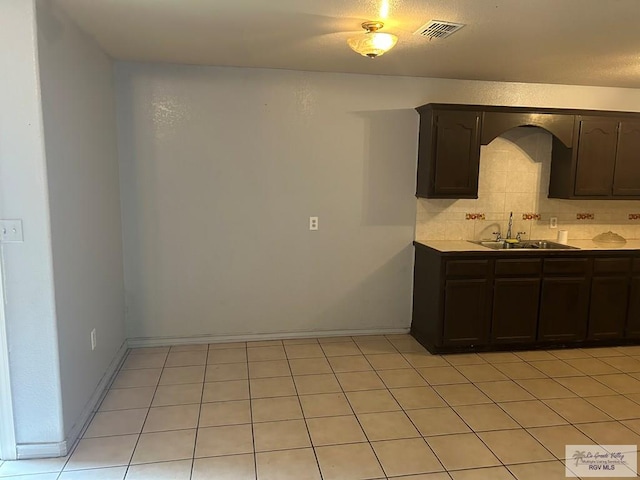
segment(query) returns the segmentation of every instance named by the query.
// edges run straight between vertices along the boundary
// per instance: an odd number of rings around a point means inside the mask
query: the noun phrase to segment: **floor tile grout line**
[[[327,359],[329,366],[336,378],[341,391],[354,417],[366,440],[366,442],[373,453],[376,459],[381,470],[386,478],[387,476],[386,472],[367,434],[350,401],[346,392],[335,371],[333,366],[331,364]],[[350,337],[355,344],[359,351],[360,350],[362,355],[367,363],[373,368],[370,363],[353,338],[354,337]],[[314,452],[316,451],[316,447],[314,444]],[[383,381],[380,379],[381,383]]]
[[[465,421],[449,402],[445,399],[440,394],[435,388],[435,387],[443,385],[432,385],[425,379],[427,383],[433,390],[445,403],[460,419],[467,427],[471,431],[467,433],[473,433],[488,449],[501,464],[506,467],[489,446],[485,444],[483,440],[479,436],[475,430]],[[477,388],[474,381],[465,376],[463,372],[456,368],[458,366],[466,366],[461,364],[457,365],[454,365],[447,361],[449,364],[465,378],[469,381],[464,384],[470,384]],[[548,451],[548,449],[538,442],[537,439],[527,432],[525,427],[523,427],[520,423],[513,419],[516,424],[519,425],[520,429],[526,432],[530,435],[533,440],[540,444],[541,447]],[[430,438],[428,437],[424,437],[416,426],[411,418],[401,405],[402,410],[409,419],[412,424],[421,435],[423,439]],[[389,393],[395,400],[395,398],[389,388],[387,387]],[[486,362],[481,365],[489,365],[494,366],[487,362]],[[504,413],[510,418],[512,417],[505,411]],[[541,374],[546,376],[545,372],[540,372]],[[371,365],[374,370],[377,374],[377,370]],[[549,453],[555,458],[555,457],[550,451]],[[366,354],[362,353],[365,357],[366,359]],[[426,442],[429,447],[430,447],[427,440]],[[495,404],[492,399],[488,399],[490,400]],[[436,454],[436,458],[440,461],[439,459]],[[414,367],[413,367],[416,371],[418,370]],[[492,430],[495,431],[501,431],[499,430]],[[531,365],[532,368],[536,368],[534,367]],[[474,365],[473,363],[469,365]],[[416,372],[419,374],[421,372]]]
[[[518,379],[514,380],[515,383],[530,394],[537,400],[541,400],[534,392],[521,383],[522,382],[526,380],[551,380],[555,381],[555,379],[548,377],[544,378],[538,378]],[[566,389],[563,385],[556,381],[555,383],[559,383],[558,384]],[[561,397],[554,397],[557,398],[563,398]]]
[[[150,431],[138,434],[134,433],[128,434],[122,434],[106,435],[94,437],[88,437],[88,439],[102,439],[126,436],[154,434],[166,432],[178,432],[185,431],[194,430],[194,428],[172,428],[165,430],[158,430]],[[0,480],[3,478],[0,476]],[[196,405],[194,404],[188,404],[191,405]]]
[[[420,431],[415,425],[412,420],[395,398],[390,390],[378,374],[377,371],[363,352],[362,354],[384,386],[386,391],[396,402],[405,416],[420,436],[426,446],[432,453],[446,473],[446,469]],[[342,392],[356,420],[381,468],[386,477],[388,477],[387,473],[377,453],[373,447],[373,445],[356,412],[348,397],[347,393],[340,382],[338,381]],[[330,364],[331,369],[337,377],[336,373]],[[355,341],[357,348],[361,350],[359,345]],[[392,344],[392,345],[397,352],[397,348]],[[419,437],[411,437],[415,439]]]
[[[308,439],[311,450],[313,453],[316,464],[320,478],[320,480],[324,478],[316,450],[313,441],[307,420],[303,409],[301,400],[297,385],[292,371],[287,352],[285,347],[285,357],[291,371],[291,380],[294,386],[298,403],[307,434]],[[320,347],[320,349],[324,355],[324,350]],[[329,363],[325,355],[324,359]],[[338,382],[337,377],[336,378],[336,382]],[[331,368],[330,363],[329,366]]]
[[[506,468],[506,466],[489,446],[480,438],[475,430],[469,424],[455,409],[453,405],[452,405],[425,379],[427,383],[440,398],[444,401],[447,406],[460,420],[470,431],[462,434],[467,434],[472,433],[488,450],[500,463],[502,467]],[[427,437],[425,438],[421,431],[420,431],[404,408],[400,405],[406,415],[420,434],[421,434],[427,445],[436,457],[447,473],[448,475],[450,470],[445,467],[444,463],[433,449],[429,443]],[[482,391],[475,386],[474,381],[469,383],[484,394]],[[493,400],[487,397],[494,404]],[[444,436],[449,434],[443,434]],[[520,424],[516,421],[519,426]],[[389,393],[393,395],[392,392]]]
[[[164,363],[160,370],[161,371],[155,386],[154,393],[152,397],[143,422],[140,428],[140,432],[139,433],[129,458],[129,461],[125,467],[125,479],[128,474],[129,469],[134,455],[140,440],[144,426],[148,418],[151,408],[154,399],[158,389],[161,377],[163,372],[171,349],[169,347],[169,351],[166,354]],[[117,374],[123,371],[121,367]],[[130,356],[128,351],[127,358]],[[95,437],[98,438],[105,438],[103,437]]]
[[[143,434],[144,427],[147,421],[150,412],[152,407],[151,406],[159,388],[161,379],[168,359],[171,352],[171,346],[166,355],[164,364],[163,365],[160,374],[156,383],[154,393],[151,399],[147,413],[144,420],[141,425],[140,432],[136,441],[127,465],[125,472],[124,478],[125,480],[130,470],[132,460],[134,456]]]
[[[451,406],[443,396],[439,393],[435,387],[440,386],[442,385],[432,385],[427,379],[423,377],[417,369],[418,368],[414,368],[414,369],[421,378],[426,382],[427,386],[431,388],[434,393],[444,402],[444,404],[451,408]],[[404,412],[405,408],[400,405]],[[393,397],[393,392],[390,391],[390,393]],[[407,416],[409,416],[408,413]]]
[[[509,403],[507,402],[501,402],[496,404],[504,413],[515,421],[522,429],[542,427],[553,426],[559,426],[563,425],[570,424],[567,420],[560,416],[566,423],[564,424],[542,425],[525,426],[506,410],[502,407],[501,403]],[[528,402],[535,401],[541,403],[546,406],[542,401],[536,398],[535,400],[525,400]],[[559,415],[559,414],[551,409],[553,413]],[[551,408],[548,405],[547,408]]]
[[[398,402],[397,402],[400,407],[415,429],[416,429],[427,446],[443,468],[446,473],[450,476],[449,471],[445,466],[443,462],[437,454],[429,443],[428,438],[440,436],[452,435],[450,434],[446,434],[429,436],[425,436],[415,423],[405,408]],[[473,430],[459,414],[458,412],[454,410],[452,406],[427,382],[427,384],[433,391],[447,406],[446,408],[451,409],[469,429],[473,432]],[[394,397],[393,392],[389,391],[390,395]],[[433,407],[436,408],[443,408],[441,407]]]
[[[65,470],[81,441],[86,438],[84,436],[91,425],[100,409],[100,408],[111,388],[115,382],[116,378],[123,370],[123,366],[131,354],[131,349],[129,348],[117,372],[113,376],[105,390],[105,393],[100,403],[92,414],[90,418],[83,427],[77,440],[73,446],[71,451],[67,454],[67,458],[63,466],[58,475],[58,479]],[[131,460],[141,434],[141,432],[138,435],[138,439],[129,459],[129,464]],[[150,405],[147,410],[147,415],[145,415],[145,419],[141,427],[141,431],[146,421],[150,407]],[[128,464],[125,473],[125,477],[128,470]],[[160,378],[158,377],[158,383]],[[165,361],[166,363],[166,356]]]
[[[536,438],[523,427],[522,430],[525,433],[535,442],[554,458],[555,460],[556,456],[551,451]],[[490,447],[478,434],[478,432],[473,432],[476,436],[492,453],[500,462],[502,466],[508,469],[508,465],[514,465],[514,463],[508,464],[504,463],[498,456],[496,452],[493,451]],[[535,463],[538,461],[531,461],[529,462],[517,462],[520,463]]]
[[[552,377],[538,368],[536,368],[536,366],[531,364],[531,361],[529,361],[525,360],[524,362],[530,367],[534,369],[536,371],[543,375],[543,378],[552,378]],[[563,360],[557,359],[556,360],[558,361],[562,361]]]
[[[246,378],[248,392],[249,408],[250,417],[251,425],[251,431],[253,451],[253,459],[254,473],[253,478],[257,480],[258,475],[257,456],[255,434],[254,422],[253,413],[253,400],[251,392],[251,376],[249,370],[249,352],[248,341],[245,345],[245,353],[247,373],[247,380]]]
[[[519,422],[517,427],[505,427],[476,430],[472,429],[468,432],[445,433],[429,434],[423,434],[418,431],[419,435],[412,437],[401,437],[397,439],[407,439],[423,437],[428,438],[476,432],[483,433],[488,432],[539,429],[544,428],[562,427],[571,426],[575,427],[584,425],[606,423],[618,423],[629,429],[623,422],[636,419],[637,418],[615,420],[615,419],[606,420],[590,421],[575,423],[568,422],[560,424],[523,426]],[[406,410],[401,407],[395,410],[386,410],[357,413],[354,416],[384,413],[403,413],[407,414],[420,410],[433,410],[445,408],[449,408],[458,414],[456,408],[463,407],[486,406],[492,405],[492,403],[485,403],[483,404],[472,404],[458,405],[453,407],[449,406],[424,407]],[[182,432],[196,430],[193,428],[174,428],[174,429],[150,431],[143,434],[151,434],[169,432]],[[323,419],[338,418],[350,415],[348,414],[340,415],[328,415],[305,417],[303,419]],[[213,428],[231,426],[251,425],[251,422],[243,422],[239,423],[233,423],[203,427],[197,428]],[[125,434],[123,435],[106,435],[98,437],[89,437],[89,439],[102,439],[126,436],[140,435],[138,434]],[[284,420],[273,420],[253,422],[255,424],[271,423],[292,421],[301,419],[286,419]],[[385,439],[381,440],[371,440],[374,442],[381,441],[394,440],[396,439]],[[264,450],[266,451],[279,451],[284,449]],[[237,455],[241,454],[226,454],[219,456]],[[461,419],[464,423],[468,425],[462,417]],[[345,442],[348,443],[362,443],[360,442]],[[326,395],[324,394],[311,394],[314,395]],[[307,447],[295,447],[298,448],[309,448]],[[155,462],[143,462],[146,463],[157,463]],[[339,445],[339,443],[329,445]],[[235,400],[229,402],[238,402]]]
[[[626,395],[616,390],[612,387],[606,384],[602,381],[597,378],[594,378],[597,382],[612,390],[617,394],[622,395]],[[635,377],[630,376],[632,375],[624,374],[626,375],[630,378],[637,380]],[[595,375],[592,377],[596,377]],[[602,375],[601,375],[599,376],[604,376]]]
[[[586,402],[592,407],[599,411],[611,419],[606,421],[616,420],[610,415],[606,412],[590,402],[587,399],[579,397],[570,397],[568,398],[564,398],[540,399],[540,401],[557,414],[564,419],[573,426],[574,422],[569,421],[569,419],[564,415],[547,403],[546,401],[555,400],[573,400],[580,399]],[[578,422],[581,423],[589,423],[587,422]]]
[[[195,457],[198,440],[198,436],[200,429],[200,421],[202,413],[202,408],[204,396],[204,387],[206,376],[206,371],[208,363],[209,351],[209,346],[207,343],[207,347],[205,359],[205,367],[200,398],[200,402],[196,421],[194,439],[191,462],[190,479],[192,479],[194,474],[195,464],[196,457]]]
[[[598,445],[598,442],[595,437],[588,434],[582,430],[580,429],[578,425],[571,425],[573,426],[589,439],[593,441],[595,445]],[[580,426],[585,425],[591,424],[606,423],[612,423],[610,422],[589,422],[587,423],[579,424]],[[617,421],[614,422],[626,428],[629,430],[633,433],[637,433],[627,427],[619,421],[615,420]],[[638,444],[638,448],[640,448],[640,444]]]
[[[636,404],[640,406],[640,394],[624,394],[623,396]],[[639,398],[636,400],[632,398],[631,398],[627,395],[639,395]],[[601,395],[604,396],[610,396],[608,395]],[[594,397],[590,397],[588,398],[592,398]]]
[[[558,381],[558,378],[585,378],[583,373],[583,375],[582,375],[578,377],[558,377],[552,378],[552,380],[563,388],[569,391],[575,395],[575,397],[566,397],[569,398],[573,398],[580,397],[572,391],[567,387]],[[547,400],[550,400],[555,398],[547,398]],[[589,377],[587,374],[587,378]],[[560,398],[562,397],[557,397]]]
[[[489,446],[484,441],[478,434],[478,432],[456,411],[452,405],[443,398],[449,407],[460,419],[470,430],[475,436],[494,456],[501,464],[503,467],[507,468],[507,466]],[[499,408],[510,418],[537,443],[555,458],[555,455],[551,452],[534,437],[527,430],[518,420],[514,418],[496,402],[489,398],[493,402],[491,403]],[[471,382],[472,385],[480,391],[481,391],[476,385],[475,387],[475,382]],[[496,431],[502,431],[500,430],[493,430]],[[434,391],[438,392],[434,388]]]

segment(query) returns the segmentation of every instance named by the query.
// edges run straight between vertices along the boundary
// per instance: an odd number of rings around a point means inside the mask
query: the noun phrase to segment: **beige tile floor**
[[[564,444],[640,444],[640,346],[630,347],[432,356],[408,335],[388,335],[174,346],[131,350],[96,414],[70,456],[56,459],[0,463],[0,478],[28,480],[359,480],[392,479],[399,480],[564,479]]]

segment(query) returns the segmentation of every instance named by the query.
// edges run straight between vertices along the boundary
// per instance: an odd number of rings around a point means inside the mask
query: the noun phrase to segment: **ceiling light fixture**
[[[350,47],[356,52],[364,56],[371,58],[375,58],[382,55],[394,47],[397,41],[397,36],[387,33],[383,33],[377,32],[385,25],[381,22],[364,22],[361,27],[367,31],[357,36],[348,39],[347,41]]]

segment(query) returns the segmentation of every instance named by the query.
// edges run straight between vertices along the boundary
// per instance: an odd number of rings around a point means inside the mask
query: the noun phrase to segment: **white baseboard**
[[[71,430],[67,433],[66,440],[62,442],[53,443],[19,444],[16,446],[18,459],[25,459],[58,457],[67,455],[78,440],[99,406],[115,376],[124,361],[128,348],[127,340],[125,340],[115,355],[112,361]]]
[[[19,444],[16,446],[17,458],[19,460],[45,458],[60,457],[65,456],[68,452],[67,448],[68,444],[66,440],[61,442],[44,443],[24,444]]]
[[[162,346],[185,344],[220,343],[230,342],[253,341],[279,339],[314,338],[340,336],[404,334],[408,333],[410,329],[406,328],[381,328],[375,329],[353,330],[314,331],[300,332],[287,332],[256,334],[220,335],[174,336],[172,337],[139,337],[129,338],[127,344],[131,348]]]

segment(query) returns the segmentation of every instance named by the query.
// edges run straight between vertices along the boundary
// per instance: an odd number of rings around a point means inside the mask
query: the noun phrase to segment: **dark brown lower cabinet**
[[[607,258],[593,258],[588,330],[587,339],[592,340],[612,340],[624,338],[629,302],[630,280],[630,272],[633,264],[630,257],[615,257]]]
[[[546,341],[573,342],[584,340],[587,332],[587,316],[589,305],[589,279],[585,277],[559,277],[555,278],[543,278],[540,305],[540,311],[538,327],[538,341]]]
[[[640,276],[632,276],[630,283],[629,303],[627,315],[626,337],[640,339]]]
[[[627,316],[627,310],[629,295],[629,279],[627,275],[620,277],[593,277],[591,287],[588,332],[587,338],[591,340],[623,338]]]
[[[480,279],[467,279],[447,280],[445,286],[443,344],[450,346],[465,346],[486,344],[489,339],[489,317],[487,311],[490,290],[489,281],[485,278]]]
[[[491,332],[491,343],[530,343],[536,341],[536,334],[538,318],[538,309],[540,289],[540,278],[497,278],[494,283],[493,306]]]
[[[416,243],[416,258],[414,274],[413,313],[411,334],[433,353],[518,348],[529,348],[571,345],[625,344],[640,342],[640,251],[577,251],[569,253],[531,252],[527,254],[488,252],[447,253]]]

